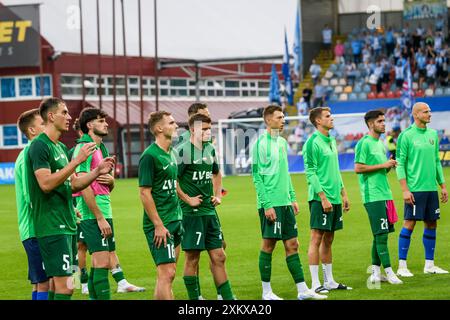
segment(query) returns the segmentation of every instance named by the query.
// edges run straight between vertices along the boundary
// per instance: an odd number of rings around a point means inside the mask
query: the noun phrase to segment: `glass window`
[[[19,79],[19,96],[31,96],[33,95],[32,88],[32,78],[25,78],[23,79]]]
[[[259,83],[258,81],[258,87],[261,88],[269,88],[269,82],[264,82],[260,81]]]
[[[128,80],[130,85],[138,85],[139,83],[139,78],[135,77],[130,77]]]
[[[160,95],[163,96],[168,96],[168,90],[166,89],[160,89]]]
[[[223,96],[223,91],[221,90],[217,90],[216,93],[217,96]]]
[[[208,90],[207,93],[208,91],[208,96],[215,96],[215,91],[213,90]]]
[[[239,88],[239,81],[225,81],[225,87],[230,88]]]
[[[3,127],[3,145],[6,146],[16,146],[19,144],[19,140],[17,126],[13,125],[6,125],[4,126]]]
[[[22,133],[21,132],[22,140],[22,144],[24,144],[24,145],[28,143],[28,140],[26,136]]]
[[[186,87],[187,85],[187,81],[182,79],[172,79],[170,80],[170,84],[171,86],[182,87]]]
[[[137,88],[130,88],[129,91],[131,96],[139,96],[139,89]]]
[[[187,96],[187,90],[185,89],[180,89],[178,90],[179,96]]]
[[[159,80],[160,85],[166,86],[168,83],[168,81],[166,80]]]
[[[1,97],[4,98],[11,98],[15,97],[15,79],[13,78],[5,78],[1,79]]]
[[[248,83],[246,82],[242,82],[241,85],[243,87],[247,87],[248,85]]]
[[[61,79],[61,84],[68,84],[81,85],[81,76],[62,76]]]
[[[189,81],[189,86],[195,86],[196,82],[194,81]]]
[[[212,87],[214,86],[214,82],[212,81],[207,81],[207,86]]]
[[[42,94],[46,96],[51,96],[51,90],[50,81],[50,77],[48,76],[43,76],[42,79],[43,87]],[[41,78],[42,77],[38,76],[35,78],[36,92],[36,96],[40,96],[41,94]]]
[[[231,90],[226,90],[225,92],[225,96],[239,96],[239,91]]]
[[[259,97],[267,97],[269,94],[269,92],[267,91],[259,91],[258,94]]]
[[[177,96],[177,90],[173,89],[170,90],[170,95],[173,96]]]
[[[62,94],[65,95],[82,95],[82,88],[74,87],[62,87]]]
[[[189,90],[189,96],[195,96],[196,94],[196,90]]]

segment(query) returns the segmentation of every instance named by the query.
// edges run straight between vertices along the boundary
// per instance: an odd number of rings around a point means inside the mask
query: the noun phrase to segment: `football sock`
[[[308,290],[308,288],[305,282],[299,282],[301,283],[296,283],[297,288],[298,292],[299,293],[300,293],[304,292]]]
[[[196,278],[198,293],[199,296],[201,296],[201,291],[199,277],[197,274]],[[220,293],[218,292],[217,292],[218,294]]]
[[[218,288],[219,291],[221,296],[222,296],[223,300],[234,300],[234,296],[232,292],[231,286],[229,281],[228,280],[216,288]]]
[[[123,271],[120,266],[121,265],[117,265],[116,267],[111,269],[111,273],[113,277],[116,282],[117,283],[121,282],[120,281],[125,279]]]
[[[310,265],[309,267],[311,275],[312,283],[311,287],[314,289],[320,286],[319,273],[319,266],[317,265]]]
[[[89,299],[92,300],[97,300],[97,296],[95,292],[93,281],[94,274],[95,268],[92,267],[89,273],[88,279],[88,283]]]
[[[197,285],[197,276],[184,276],[183,278],[185,286],[187,290],[188,296],[190,300],[198,300],[199,298],[199,291]]]
[[[408,229],[403,227],[400,233],[399,238],[398,248],[399,252],[399,259],[402,260],[407,260],[407,256],[410,244],[412,231]]]
[[[89,276],[88,272],[86,268],[82,268],[80,271],[80,283],[84,284],[88,282]]]
[[[293,278],[295,283],[299,283],[304,282],[304,276],[302,267],[299,256],[297,253],[286,257],[286,262],[289,270]]]
[[[425,250],[425,259],[428,260],[434,260],[434,254],[436,242],[436,229],[426,229],[425,227],[423,237],[423,243]]]
[[[55,292],[50,290],[48,292],[48,300],[54,300]]]
[[[388,234],[384,233],[386,234],[380,234],[375,236],[376,246],[377,252],[382,264],[384,268],[385,269],[390,267],[391,266],[390,262],[390,258],[388,248]]]
[[[36,300],[48,300],[48,292],[37,292],[37,295]]]
[[[110,300],[111,298],[110,286],[109,284],[108,277],[109,269],[105,268],[95,268],[94,270],[93,281],[94,289],[98,300]]]
[[[37,291],[32,291],[32,300],[37,300]]]
[[[271,253],[267,253],[263,251],[260,251],[259,262],[259,269],[262,283],[263,282],[270,282],[271,276],[271,269],[272,255]]]
[[[73,295],[64,294],[61,294],[55,293],[54,298],[54,300],[71,300],[71,296]]]
[[[372,265],[380,266],[381,265],[381,261],[377,251],[376,240],[376,235],[373,240],[372,247]]]
[[[322,263],[322,267],[324,275],[324,283],[332,284],[336,284],[336,283],[333,277],[332,268],[332,263],[328,264],[326,264]]]

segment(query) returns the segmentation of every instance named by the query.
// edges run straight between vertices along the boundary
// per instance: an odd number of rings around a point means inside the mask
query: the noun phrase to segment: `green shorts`
[[[80,242],[86,244],[86,239],[85,241],[84,235],[81,229],[81,222],[77,224],[77,242]]]
[[[116,250],[115,244],[113,223],[112,219],[106,219],[110,226],[112,230],[112,236],[108,238],[103,238],[96,219],[90,219],[81,221],[81,230],[88,248],[90,254],[97,252],[106,251],[112,252]]]
[[[268,220],[265,216],[265,209],[261,208],[258,210],[260,219],[262,238],[265,239],[269,239],[288,240],[294,238],[298,236],[297,225],[294,212],[292,207],[293,206],[290,205],[286,206],[274,207],[277,216],[276,221],[272,222]]]
[[[161,244],[158,249],[154,243],[154,228],[150,231],[145,233],[148,245],[154,261],[156,265],[171,263],[176,263],[175,248],[179,246],[181,242],[183,234],[183,230],[182,221],[174,221],[165,226],[168,230],[171,236],[171,237],[167,239],[167,245],[165,248],[163,243]]]
[[[313,200],[309,201],[310,215],[310,229],[315,229],[324,231],[333,232],[338,230],[343,229],[343,225],[342,204],[332,204],[333,208],[333,211],[326,213],[323,211],[323,207],[320,201]]]
[[[395,230],[393,224],[389,224],[386,211],[387,210],[386,205],[386,201],[375,201],[364,204],[364,206],[368,214],[369,220],[371,227],[373,235],[375,235],[394,232]]]
[[[184,232],[181,244],[184,251],[189,250],[210,250],[222,248],[222,236],[220,224],[217,215],[208,215],[204,216],[183,216],[183,228]]]
[[[42,258],[45,271],[48,277],[61,277],[70,276],[77,271],[78,267],[77,254],[77,243],[76,235],[67,235],[56,235],[38,238],[38,242]]]

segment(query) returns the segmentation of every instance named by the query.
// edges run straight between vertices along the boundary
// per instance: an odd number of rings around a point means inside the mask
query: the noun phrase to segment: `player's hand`
[[[167,247],[167,237],[169,237],[171,236],[169,231],[163,226],[165,225],[160,225],[162,226],[155,227],[155,232],[153,241],[157,248],[158,248],[158,250],[162,243],[164,243],[164,247]]]
[[[321,200],[322,207],[324,212],[327,213],[331,212],[333,211],[333,207],[332,205],[327,198],[325,198]]]
[[[98,170],[98,173],[100,175],[98,176],[107,174],[113,170],[115,163],[115,158],[113,157],[107,157],[102,160],[96,169]]]
[[[274,209],[275,208],[270,208],[265,210],[265,216],[269,221],[274,222],[276,219],[277,218],[276,213]]]
[[[195,197],[189,197],[187,204],[192,207],[196,207],[200,206],[203,200],[202,199],[202,195],[199,195]]]
[[[113,185],[114,183],[114,177],[108,173],[109,174],[103,174],[97,177],[96,181],[101,184],[108,185]]]
[[[221,198],[216,196],[211,196],[211,202],[215,207],[221,204]]]
[[[292,202],[292,205],[295,216],[296,215],[299,213],[299,206],[297,202]]]
[[[391,155],[391,160],[390,158],[387,162],[384,163],[384,167],[385,169],[389,169],[393,168],[397,166],[397,161],[393,159],[392,160],[392,156]]]
[[[414,205],[415,203],[414,195],[409,191],[404,191],[403,194],[403,198],[405,203],[409,205]]]
[[[74,208],[74,210],[76,214],[76,215],[80,220],[82,217],[82,216],[78,209]]]
[[[345,196],[342,198],[343,202],[343,210],[344,212],[348,212],[350,209],[350,204],[347,196]]]
[[[83,145],[80,149],[78,154],[76,158],[75,158],[77,162],[81,164],[82,163],[92,154],[94,153],[97,147],[97,146],[95,142],[90,142],[92,143],[87,143]]]
[[[108,222],[105,218],[101,217],[103,218],[97,220],[98,226],[101,232],[103,238],[108,238],[112,236],[112,230]]]
[[[447,203],[448,199],[448,193],[446,188],[442,188],[441,191],[441,202],[443,203]]]

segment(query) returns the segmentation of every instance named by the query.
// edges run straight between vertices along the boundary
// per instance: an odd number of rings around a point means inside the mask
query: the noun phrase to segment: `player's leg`
[[[78,264],[80,271],[80,276],[81,290],[82,294],[87,294],[89,293],[88,284],[89,278],[89,274],[87,270],[86,262],[87,246],[85,242],[83,241],[78,241],[77,245],[78,259]],[[82,232],[80,235],[82,236]]]
[[[260,225],[261,223],[262,241],[261,248],[259,258],[259,270],[262,283],[262,300],[283,300],[273,293],[271,286],[271,278],[272,258],[272,254],[275,248],[277,241],[281,239],[281,226],[277,215],[277,221],[271,222],[265,217],[265,213],[264,209],[259,209]]]
[[[185,260],[183,281],[187,290],[188,296],[190,300],[199,300],[199,295],[200,297],[198,286],[198,274],[200,255],[201,251],[197,250],[185,250]]]
[[[127,279],[125,278],[123,270],[120,265],[119,259],[116,251],[111,251],[110,254],[110,259],[111,273],[114,279],[118,286],[117,289],[118,294],[119,293],[136,292],[141,292],[145,291],[145,288],[136,286],[136,285],[129,283]]]
[[[224,300],[234,300],[235,297],[232,291],[230,282],[228,278],[225,265],[226,261],[226,255],[223,246],[223,241],[220,223],[217,215],[213,216],[206,216],[202,217],[204,222],[205,229],[205,246],[208,251],[210,259],[211,269],[218,294]]]
[[[159,264],[157,267],[157,281],[155,291],[155,300],[173,300],[174,298],[172,290],[172,284],[174,280],[176,272],[176,263],[166,263],[164,264]]]
[[[308,251],[308,259],[312,282],[311,287],[316,292],[321,292],[326,293],[327,290],[322,286],[319,277],[319,265],[320,259],[319,250],[322,240],[324,232],[323,230],[311,229],[310,234],[310,241]]]
[[[41,254],[39,248],[38,242],[36,238],[31,238],[24,241],[23,242],[24,247],[27,255],[28,265],[28,278],[32,286],[32,300],[48,300],[49,283],[48,278],[43,267],[43,263]]]

